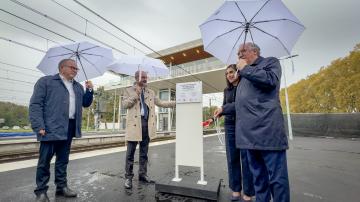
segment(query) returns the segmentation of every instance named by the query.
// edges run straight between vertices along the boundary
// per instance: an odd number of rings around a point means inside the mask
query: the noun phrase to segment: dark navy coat
[[[288,142],[285,130],[283,116],[279,98],[279,94],[281,75],[281,67],[278,59],[271,57],[268,58],[258,57],[254,63],[245,67],[239,73],[241,77],[241,81],[237,88],[235,102],[223,106],[223,115],[232,114],[236,113],[236,147],[243,149],[268,150],[283,150],[288,148]]]
[[[69,93],[59,74],[43,77],[38,80],[34,87],[34,91],[30,101],[29,110],[29,116],[32,128],[37,135],[38,141],[43,141],[66,140],[68,136],[69,110]],[[76,128],[75,137],[81,137],[82,111],[82,107],[87,107],[91,105],[93,98],[93,92],[91,92],[87,89],[85,93],[82,85],[75,81],[73,83],[73,87],[75,95],[75,112]],[[42,136],[38,133],[40,129],[45,129],[47,135]]]

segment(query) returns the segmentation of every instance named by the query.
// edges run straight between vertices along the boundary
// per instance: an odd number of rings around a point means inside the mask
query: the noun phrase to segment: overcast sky
[[[222,4],[223,0],[96,0],[82,0],[81,2],[155,50],[160,50],[197,39],[201,37],[198,26]],[[290,84],[298,81],[316,72],[323,66],[329,65],[331,61],[337,58],[346,56],[360,40],[360,1],[356,0],[300,0],[284,0],[285,4],[304,25],[306,29],[296,44],[293,50],[293,54],[300,54],[294,59],[295,65],[295,72],[287,71],[287,79]],[[36,72],[36,67],[45,53],[5,41],[4,38],[28,45],[38,49],[45,50],[55,44],[44,39],[19,29],[12,26],[16,26],[60,43],[69,43],[70,41],[17,18],[0,10],[0,80],[2,84],[0,88],[0,100],[6,100],[24,104],[28,102],[32,91],[33,83],[43,74]],[[89,24],[87,26],[87,34],[113,46],[129,54],[144,54],[139,51],[134,51],[134,46],[146,53],[152,52],[145,48],[84,9],[71,0],[55,0],[59,3],[100,26],[130,44],[130,46],[121,41]],[[1,0],[0,8],[54,31],[76,41],[92,40],[67,28],[30,11],[9,0]],[[86,24],[84,20],[66,10],[51,0],[22,0],[21,2],[62,22],[81,31],[85,30]],[[94,80],[97,85],[101,84],[117,77],[107,74],[101,78]],[[9,66],[2,63],[7,63],[35,70],[33,71]],[[284,63],[286,68],[291,69],[290,63]],[[120,56],[115,50],[115,56]]]

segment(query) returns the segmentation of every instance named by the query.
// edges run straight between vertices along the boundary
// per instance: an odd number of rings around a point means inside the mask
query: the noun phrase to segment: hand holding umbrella
[[[135,72],[138,71],[143,71],[147,73],[147,76],[154,77],[158,77],[165,76],[169,75],[169,70],[166,66],[161,60],[152,58],[145,56],[139,56],[123,55],[120,59],[108,66],[108,69],[114,72],[121,74],[132,76],[134,76]],[[141,79],[141,74],[140,77]]]
[[[85,87],[91,91],[93,88],[93,86],[92,81],[88,80],[86,81],[85,82]]]

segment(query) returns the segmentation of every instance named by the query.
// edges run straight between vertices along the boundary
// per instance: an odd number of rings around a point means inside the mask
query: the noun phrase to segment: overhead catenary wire
[[[57,23],[70,29],[71,30],[76,32],[105,45],[123,54],[127,54],[115,48],[95,38],[88,35],[86,35],[80,31],[61,22],[39,11],[18,1],[14,0],[9,0],[12,1],[14,3],[19,5],[37,14],[47,18]],[[70,38],[55,32],[47,28],[30,21],[17,15],[7,11],[3,9],[0,9],[0,11],[2,11],[8,14],[25,21],[31,24],[41,28],[52,33],[62,37],[73,42],[75,42],[75,40],[71,39]],[[16,43],[17,42],[15,41],[8,40],[8,41]],[[166,81],[172,84],[176,84],[175,83],[168,81]],[[17,43],[19,45],[26,45],[21,43]]]
[[[208,99],[211,100],[217,101],[216,102],[220,107],[222,105],[222,101],[224,101],[215,95],[211,94],[204,94],[203,96]]]
[[[91,21],[84,17],[78,14],[74,11],[67,7],[54,0],[50,0],[52,1],[61,7],[67,10],[77,16],[83,19],[86,23],[90,23],[91,24],[108,34],[112,36],[125,43],[129,46],[139,51],[144,54],[147,54],[144,51],[138,48],[122,39],[112,33],[97,25]],[[171,84],[176,85],[176,83],[167,80],[165,81]],[[115,74],[117,74],[116,72]],[[87,24],[86,25],[87,27]]]
[[[4,12],[12,16],[22,20],[33,25],[43,29],[57,35],[70,41],[75,42],[75,40],[69,38],[63,35],[53,31],[47,28],[37,24],[31,21],[21,17],[17,15],[7,11],[3,9],[0,9],[0,11]],[[46,51],[17,41],[4,37],[0,37],[0,39],[9,42],[38,51],[45,53],[46,53]],[[30,31],[19,27],[17,26],[2,20],[1,21],[1,22],[13,27],[20,29],[26,32],[30,33],[39,37],[55,43],[60,44],[60,43],[45,37]],[[18,66],[9,64],[1,62],[0,63],[15,67],[20,67]],[[23,68],[23,67],[21,68],[26,69],[28,68]],[[34,71],[36,70],[31,70]]]
[[[30,7],[18,1],[14,0],[9,0],[11,1],[34,12],[47,18],[68,28],[79,33],[84,35],[83,33],[78,30],[67,25],[53,18]],[[9,14],[15,17],[19,18],[28,22],[34,25],[44,29],[48,31],[58,35],[62,37],[68,39],[66,40],[75,41],[65,36],[59,34],[53,31],[42,26],[25,19],[12,13],[6,11],[2,9],[0,9],[0,10]],[[190,75],[198,80],[201,80],[190,72],[181,67],[177,66],[181,69],[186,72]],[[212,85],[205,82],[203,82],[207,85],[217,90],[217,89],[212,86]],[[170,81],[166,81],[173,84],[176,84]],[[153,51],[157,53],[157,52],[152,49],[151,50]],[[23,44],[21,45],[26,45],[24,44]],[[88,35],[87,37],[89,37]],[[17,44],[19,44],[18,42]],[[145,45],[144,43],[143,45]]]
[[[41,73],[39,70],[35,69],[33,69],[26,67],[21,66],[8,63],[4,62],[0,60],[0,64],[1,64],[13,67],[22,69],[36,72]]]
[[[23,98],[25,93],[26,94],[27,94],[25,97],[31,96],[29,94],[32,94],[32,91],[21,90],[13,88],[5,88],[4,85],[4,81],[3,83],[2,81],[3,85],[1,88],[0,86],[0,92],[4,91],[9,92],[15,92],[17,93],[12,95],[6,94],[0,94],[3,95],[8,95],[8,97],[0,97],[0,101],[1,101],[8,102],[6,101],[18,103],[28,104],[29,100],[30,99]],[[23,80],[15,79],[7,77],[0,77],[0,80],[4,80],[6,82],[14,83],[14,85],[28,85],[32,86],[36,83],[35,82],[31,82],[27,80]],[[0,64],[24,70],[28,70],[33,72],[36,73],[41,73],[41,72],[34,69],[24,67],[7,63],[5,62],[0,61]],[[4,69],[0,67],[0,71],[8,71],[18,73],[22,75],[27,75],[32,77],[37,78],[41,77],[42,75],[37,76],[28,74],[18,71],[8,69]],[[20,99],[18,93],[22,93],[21,95],[22,99],[21,97]],[[29,89],[29,87],[25,87],[24,89]]]
[[[67,7],[55,0],[50,0],[53,2],[63,8],[75,15],[79,17],[84,20],[85,20],[86,25],[86,29],[85,30],[87,29],[87,23],[88,23],[94,26],[108,34],[119,40],[129,46],[139,51],[144,54],[147,54],[144,51],[136,47],[128,42],[124,40],[107,30],[101,27],[95,23],[84,17],[77,13],[71,9]]]
[[[109,24],[120,31],[125,34],[145,47],[155,53],[159,56],[162,57],[163,55],[153,49],[130,34],[124,30],[120,28],[102,16],[93,10],[76,0],[73,0],[73,1],[95,15]],[[191,76],[198,80],[202,81],[200,78],[192,74],[190,71],[186,70],[180,66],[179,65],[175,65],[187,73]],[[203,81],[203,83],[218,91],[221,91],[209,83]],[[15,1],[13,0],[12,0],[10,1]]]
[[[36,33],[32,32],[28,30],[15,25],[8,22],[4,21],[0,19],[0,23],[1,22],[8,25],[16,28],[23,31],[31,34],[40,38],[44,39],[48,41],[50,41],[57,44],[61,44],[58,42],[53,40],[40,35]]]
[[[70,12],[86,21],[86,23],[89,23],[95,26],[101,30],[107,33],[123,42],[137,50],[139,50],[141,53],[146,54],[143,50],[141,50],[138,48],[137,48],[133,45],[129,43],[115,35],[101,27],[92,22],[86,18],[85,18],[80,15],[76,13],[72,10],[65,6],[54,0],[50,0],[52,1],[58,5],[62,7]],[[176,85],[176,83],[175,83],[167,80],[165,81],[171,84]]]
[[[29,76],[35,78],[39,78],[40,76],[41,75],[36,76],[38,75],[33,75],[18,71],[8,69],[0,68],[0,71],[10,72],[17,73],[27,76]]]
[[[17,15],[0,8],[0,11],[4,12],[12,16],[22,20],[28,23],[45,30],[56,35],[68,40],[72,42],[75,42],[75,40],[69,38],[63,35],[53,31],[43,26],[37,24],[31,21]]]
[[[0,39],[5,41],[19,45],[25,47],[29,48],[33,50],[40,51],[38,52],[46,53],[46,51],[32,46],[25,44],[21,42],[16,41],[5,37],[0,36]]]
[[[207,107],[209,108],[209,112],[213,110],[215,106],[217,109],[220,105],[221,108],[222,104],[222,100],[220,100],[219,96],[217,99],[216,96],[213,97],[215,98],[211,97],[207,97],[208,100],[207,100],[209,104],[208,105]],[[208,103],[204,101],[202,101],[205,103]]]
[[[95,15],[109,24],[123,33],[134,40],[148,49],[154,52],[157,52],[151,48],[136,38],[131,35],[108,20],[88,7],[76,0],[73,1],[75,2],[79,5]],[[160,53],[159,55],[161,56]]]
[[[46,51],[20,42],[4,37],[1,37],[0,35],[0,39],[8,42],[12,43],[28,48],[44,53],[46,53]],[[16,15],[6,11],[3,11],[13,16],[23,20],[32,24],[39,27],[52,32],[53,31],[49,30],[48,29],[30,21],[20,17]],[[0,61],[1,64],[10,65],[8,66],[16,67],[33,71],[37,71],[36,70],[28,69],[30,68],[25,68],[20,66],[14,65],[8,63],[2,62]],[[16,26],[1,20],[1,22],[2,22],[11,26],[13,26],[17,28]],[[44,38],[48,40],[51,40],[49,39],[44,37],[36,34],[35,33],[31,33],[43,38]],[[172,84],[176,84],[175,83],[168,81],[169,82]],[[21,29],[24,31],[28,31],[29,30]],[[69,39],[72,41],[75,41],[71,39]],[[53,41],[56,43],[59,43],[57,42]],[[5,77],[1,78],[4,79],[4,78]],[[14,81],[16,80],[11,80]],[[0,10],[2,10],[1,8]],[[55,33],[54,31],[53,33]],[[39,70],[38,72],[40,72]]]
[[[93,40],[106,46],[122,54],[126,54],[126,53],[114,47],[109,44],[102,41],[88,34],[86,34],[79,30],[64,23],[52,17],[47,14],[41,12],[27,5],[16,0],[9,0],[12,2],[35,13],[48,19],[69,29],[88,38]]]
[[[0,77],[0,79],[2,79],[12,81],[19,82],[29,85],[33,85],[36,83],[34,82],[25,81],[21,80],[15,79],[3,77]]]

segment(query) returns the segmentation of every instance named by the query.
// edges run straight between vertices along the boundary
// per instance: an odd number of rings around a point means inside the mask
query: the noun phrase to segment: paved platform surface
[[[360,141],[355,140],[295,137],[295,140],[291,142],[291,148],[288,152],[288,163],[291,188],[291,201],[296,202],[336,202],[334,201],[358,202],[360,193]],[[69,162],[68,174],[69,185],[80,194],[76,199],[55,198],[54,193],[53,174],[50,179],[48,195],[52,201],[99,201],[104,202],[125,201],[200,201],[177,196],[163,195],[157,195],[153,184],[147,185],[138,182],[137,178],[134,179],[134,186],[132,190],[123,189],[124,177],[124,168],[125,152],[122,148],[114,150],[114,154],[108,150],[104,154],[100,150],[90,155],[83,155],[87,158],[75,158]],[[35,186],[35,167],[24,168],[0,172],[0,202],[34,201],[33,190]],[[204,144],[205,179],[222,179],[219,201],[229,201],[230,191],[228,187],[226,160],[224,147],[220,145],[217,137],[205,137]],[[149,152],[150,165],[148,171],[149,175],[155,180],[160,180],[174,175],[175,153],[175,144],[168,140],[165,144],[150,147]],[[200,172],[196,169],[188,169],[181,168],[181,175],[188,175],[195,172]],[[137,162],[134,170],[136,175],[138,168]],[[20,166],[23,162],[18,162]],[[16,163],[11,166],[16,166]]]

